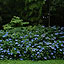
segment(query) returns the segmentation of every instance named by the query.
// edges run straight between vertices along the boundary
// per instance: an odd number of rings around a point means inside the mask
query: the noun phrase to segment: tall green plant
[[[29,22],[23,22],[23,20],[18,17],[14,16],[11,21],[11,22],[3,26],[4,30],[9,29],[11,29],[17,27],[23,27],[24,24],[29,24]]]

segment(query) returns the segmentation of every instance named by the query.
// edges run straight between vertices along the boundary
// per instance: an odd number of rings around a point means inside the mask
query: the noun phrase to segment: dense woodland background
[[[63,24],[64,20],[64,0],[0,0],[0,28],[1,30],[2,26],[10,22],[13,16],[18,16],[26,22],[27,20],[29,23],[29,25],[34,25],[41,24],[47,26],[48,26],[49,23],[51,26],[55,25],[60,26],[64,26]],[[50,20],[50,24],[49,22]]]

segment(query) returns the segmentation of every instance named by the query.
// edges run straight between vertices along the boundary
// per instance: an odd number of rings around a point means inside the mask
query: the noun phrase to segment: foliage
[[[0,63],[3,64],[28,64],[26,63],[31,64],[64,64],[64,61],[62,60],[53,60],[41,61],[36,61],[24,60],[23,61],[17,60],[3,60],[5,61],[1,60],[0,59]]]
[[[1,20],[0,22],[3,22],[0,24],[2,25],[7,23],[10,22],[11,18],[14,16],[18,16],[24,20],[25,21],[27,21],[31,23],[32,24],[37,24],[42,23],[43,25],[43,23],[47,25],[48,24],[48,20],[49,16],[48,18],[49,12],[49,8],[50,10],[51,22],[52,26],[54,23],[58,23],[57,25],[61,24],[59,22],[62,20],[63,23],[64,17],[63,19],[64,12],[63,14],[64,8],[64,0],[0,0],[0,16],[2,19],[2,21]],[[50,8],[49,6],[50,3]],[[55,21],[54,19],[55,17]]]
[[[17,27],[23,27],[23,25],[28,24],[30,23],[28,22],[22,22],[23,20],[18,17],[14,16],[11,21],[11,22],[3,26],[4,30],[9,29],[11,29]]]
[[[38,21],[42,18],[42,6],[43,6],[43,4],[45,4],[45,0],[40,0],[38,1],[38,0],[20,0],[18,1],[18,0],[11,0],[10,2],[9,0],[0,0],[0,3],[1,3],[1,7],[0,7],[1,9],[0,10],[2,14],[1,14],[1,16],[3,19],[2,21],[3,21],[4,24],[8,21],[9,22],[8,20],[10,20],[13,16],[20,16],[24,21],[30,21],[30,22],[34,22],[34,23]],[[3,21],[5,19],[5,21]],[[11,11],[11,10],[13,10]],[[11,5],[12,4],[12,5]],[[11,13],[11,14],[10,14]],[[6,21],[6,22],[5,21]]]
[[[21,29],[21,31],[16,32],[8,31],[10,32],[6,31],[8,32],[1,30],[0,31],[0,57],[1,61],[3,59],[14,59],[18,60],[16,59],[25,60],[41,60],[56,59],[64,59],[64,27],[56,27],[54,26],[49,28],[44,26],[38,25],[40,26],[33,26],[36,27],[32,29],[34,30],[28,29]]]

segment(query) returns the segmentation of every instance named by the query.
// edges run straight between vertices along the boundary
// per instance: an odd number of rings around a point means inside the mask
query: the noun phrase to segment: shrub
[[[41,60],[56,59],[64,59],[64,35],[63,37],[64,33],[64,27],[59,28],[61,27],[56,27],[54,26],[50,28],[42,26],[38,25],[40,26],[38,26],[32,30],[30,30],[30,31],[26,29],[27,30],[22,30],[19,32],[6,32],[2,30],[0,30],[0,59],[15,59],[26,60],[24,59],[33,60]],[[39,29],[36,29],[37,28]]]
[[[16,28],[14,27],[23,27],[24,24],[29,24],[29,22],[22,22],[23,20],[18,17],[14,16],[11,21],[11,22],[3,26],[4,30]]]

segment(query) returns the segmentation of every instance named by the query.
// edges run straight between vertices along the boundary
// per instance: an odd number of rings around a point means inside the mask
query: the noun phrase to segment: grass
[[[17,60],[0,60],[0,64],[64,64],[64,60],[50,60],[40,61],[36,61],[24,60],[23,61]]]

